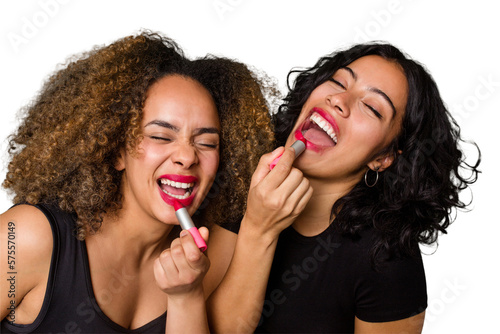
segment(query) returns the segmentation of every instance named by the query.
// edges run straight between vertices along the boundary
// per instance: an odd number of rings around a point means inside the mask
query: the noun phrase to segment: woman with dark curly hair
[[[297,139],[305,140],[306,150],[294,161],[293,149],[287,148],[275,168],[269,172],[269,165],[284,149],[278,150],[262,158],[252,180],[246,211],[238,236],[226,234],[226,238],[236,243],[233,260],[222,283],[210,298],[209,318],[217,332],[307,333],[419,333],[422,329],[427,300],[425,276],[418,243],[431,244],[452,223],[452,209],[467,207],[459,198],[459,193],[477,180],[479,160],[469,165],[459,147],[461,139],[459,128],[445,107],[435,83],[424,67],[389,44],[361,44],[321,58],[313,68],[289,73],[297,75],[294,84],[274,120],[278,144],[289,146]],[[298,183],[301,188],[312,187],[314,195],[295,196]],[[287,183],[286,174],[300,180],[301,173],[309,182]]]
[[[1,327],[3,333],[55,332],[108,333],[143,332],[153,333],[169,331],[199,332],[207,330],[205,298],[218,283],[219,276],[207,272],[209,265],[208,256],[218,248],[210,245],[206,255],[200,251],[187,231],[180,232],[172,202],[180,202],[198,224],[236,221],[243,215],[250,178],[261,155],[272,148],[274,137],[267,105],[263,83],[243,64],[223,58],[208,57],[190,62],[174,42],[157,34],[144,32],[95,49],[74,59],[50,77],[35,100],[27,107],[20,127],[10,139],[11,159],[3,186],[14,194],[14,206],[1,216],[1,245],[11,244],[15,235],[15,253],[7,253],[7,246],[1,249]],[[203,226],[200,231],[206,240],[209,231]],[[204,277],[209,284],[200,285]]]

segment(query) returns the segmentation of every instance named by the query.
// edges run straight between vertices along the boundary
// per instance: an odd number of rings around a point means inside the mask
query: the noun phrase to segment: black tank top
[[[48,283],[41,311],[33,323],[28,325],[9,324],[6,317],[1,323],[1,333],[109,333],[165,333],[166,313],[143,326],[133,330],[127,329],[115,323],[104,314],[96,302],[90,276],[89,264],[85,242],[77,240],[74,235],[76,218],[74,215],[64,212],[55,207],[46,205],[36,205],[45,214],[51,225],[54,241]],[[117,273],[115,286],[119,286],[120,279],[125,279]],[[112,290],[109,295],[112,299]]]

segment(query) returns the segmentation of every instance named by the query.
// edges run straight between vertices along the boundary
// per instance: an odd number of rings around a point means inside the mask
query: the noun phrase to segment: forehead
[[[368,55],[360,58],[347,65],[354,72],[361,84],[365,86],[378,89],[385,93],[392,101],[398,114],[404,113],[406,106],[408,91],[408,84],[406,76],[402,68],[397,62],[385,59],[382,57],[375,55]]]
[[[170,75],[160,79],[151,86],[147,92],[146,101],[145,101],[143,118],[146,119],[159,118],[157,119],[172,118],[183,120],[213,122],[219,123],[217,109],[212,97],[208,90],[201,84],[197,81],[191,78],[178,75]]]

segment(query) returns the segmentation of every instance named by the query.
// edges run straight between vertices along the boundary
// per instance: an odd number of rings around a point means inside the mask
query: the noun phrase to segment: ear
[[[381,172],[391,166],[394,161],[396,157],[392,152],[390,153],[382,154],[374,160],[369,163],[368,162],[368,167],[373,170],[376,171]],[[398,150],[398,155],[399,155],[403,152],[400,150]]]
[[[116,160],[114,167],[117,171],[123,171],[125,168],[124,149],[120,149],[120,152],[117,157]]]

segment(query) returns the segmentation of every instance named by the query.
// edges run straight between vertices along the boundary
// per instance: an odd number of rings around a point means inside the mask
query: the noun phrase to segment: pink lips
[[[174,206],[175,202],[179,202],[185,207],[190,206],[193,201],[195,196],[195,192],[194,188],[190,196],[184,199],[177,199],[172,197],[166,194],[158,185],[161,198],[169,205]],[[162,179],[164,178],[175,182],[190,183],[195,183],[199,180],[196,177],[189,175],[166,174],[159,177]]]
[[[309,120],[309,119],[313,113],[317,113],[328,122],[331,124],[334,130],[338,135],[339,131],[339,128],[334,118],[328,113],[324,110],[320,108],[314,107],[310,112],[306,119],[296,131],[295,130],[294,136],[296,140],[303,140],[306,144],[306,148],[315,152],[319,152],[325,150],[326,148],[322,146],[319,146],[305,139],[302,132],[305,125]]]

